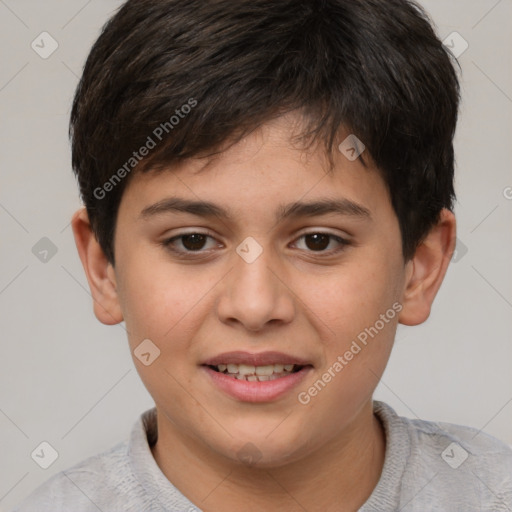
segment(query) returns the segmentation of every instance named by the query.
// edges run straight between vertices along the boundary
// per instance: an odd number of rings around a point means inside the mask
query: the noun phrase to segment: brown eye
[[[167,249],[178,255],[184,255],[182,256],[190,255],[193,253],[197,253],[202,254],[215,247],[215,239],[210,235],[203,233],[185,233],[163,241],[162,245]],[[208,244],[210,242],[210,246],[205,248]]]
[[[346,246],[350,245],[350,241],[344,239],[331,233],[316,232],[305,234],[299,237],[299,241],[304,241],[305,249],[298,244],[300,249],[304,249],[308,252],[314,252],[324,254],[333,254],[343,250]],[[329,247],[333,241],[339,246]]]
[[[207,236],[197,233],[193,233],[195,234],[184,235],[180,237],[182,240],[182,244],[187,250],[194,251],[200,250],[204,247],[207,237]]]
[[[321,233],[311,234],[305,235],[306,246],[310,249],[316,251],[320,250],[320,251],[324,250],[328,247],[330,240],[331,236]]]

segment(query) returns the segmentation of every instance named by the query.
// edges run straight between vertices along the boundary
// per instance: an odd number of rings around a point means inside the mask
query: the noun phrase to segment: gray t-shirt
[[[384,466],[379,482],[366,502],[358,512],[385,512],[389,511],[414,512],[442,511],[459,512],[483,512],[512,511],[512,450],[502,442],[475,429],[451,424],[408,419],[397,415],[391,407],[382,402],[374,401],[374,410],[384,426],[387,442]],[[69,469],[56,474],[32,493],[14,512],[146,512],[186,512],[201,511],[200,504],[195,505],[177,490],[161,471],[153,458],[150,447],[156,440],[156,409],[150,409],[141,415],[133,428],[130,438],[105,452],[87,459]]]

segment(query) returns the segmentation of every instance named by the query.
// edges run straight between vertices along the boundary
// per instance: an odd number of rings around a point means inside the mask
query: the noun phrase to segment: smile
[[[249,402],[253,403],[272,402],[284,397],[290,396],[292,391],[300,385],[308,374],[315,369],[309,360],[293,355],[272,351],[253,353],[242,351],[235,351],[225,353],[203,360],[200,366],[209,383],[224,395],[241,402]]]
[[[250,382],[263,382],[278,379],[289,375],[296,372],[300,371],[303,366],[294,364],[274,364],[257,366],[253,365],[228,363],[230,364],[209,365],[210,368],[229,377]]]

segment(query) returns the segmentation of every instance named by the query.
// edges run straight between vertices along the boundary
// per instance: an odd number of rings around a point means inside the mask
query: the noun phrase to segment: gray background
[[[84,60],[103,23],[121,2],[110,0],[48,0],[0,0],[0,144],[0,253],[0,317],[2,333],[0,367],[0,510],[10,509],[45,479],[94,453],[107,449],[127,435],[140,412],[152,406],[151,398],[140,383],[129,353],[123,325],[105,327],[93,315],[90,293],[69,226],[71,216],[81,205],[71,169],[67,127],[71,101]],[[431,0],[422,2],[433,17],[441,40],[456,30],[470,45],[461,56],[463,100],[456,140],[457,167],[456,177],[459,250],[457,261],[452,262],[427,323],[417,327],[399,327],[395,349],[375,395],[406,416],[471,425],[512,444],[512,273],[512,207],[511,138],[512,116],[511,36],[512,0]],[[31,453],[43,441],[49,442],[60,454],[54,464],[44,471],[32,460]],[[30,46],[42,31],[48,31],[60,46],[48,59],[42,59]],[[42,237],[49,237],[58,252],[44,264],[31,251]]]

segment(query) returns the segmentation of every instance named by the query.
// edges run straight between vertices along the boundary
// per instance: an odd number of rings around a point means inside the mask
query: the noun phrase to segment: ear
[[[399,322],[405,325],[418,325],[427,320],[430,314],[431,306],[444,278],[456,245],[456,222],[454,214],[446,209],[442,209],[439,222],[431,230],[423,241],[418,247],[413,258],[406,265],[406,279],[402,299],[403,308],[399,317]]]
[[[114,268],[108,260],[96,239],[91,227],[87,212],[84,207],[74,213],[71,223],[75,241],[81,261],[85,271],[93,300],[94,313],[98,320],[107,325],[114,325],[123,321],[123,316],[118,298],[116,281]]]

